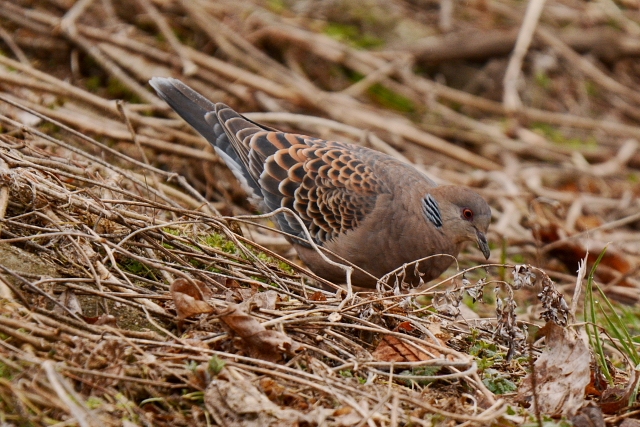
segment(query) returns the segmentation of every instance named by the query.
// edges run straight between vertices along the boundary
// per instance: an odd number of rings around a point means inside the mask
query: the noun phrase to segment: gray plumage
[[[261,211],[270,212],[281,207],[289,208],[299,216],[317,245],[326,248],[370,274],[356,270],[351,278],[355,286],[374,287],[377,281],[370,276],[380,277],[404,264],[433,255],[445,254],[420,262],[417,268],[407,267],[405,281],[414,286],[438,277],[453,261],[465,241],[476,241],[485,256],[489,258],[489,249],[485,235],[491,219],[491,210],[483,198],[468,188],[457,186],[439,186],[413,167],[382,153],[360,146],[278,131],[251,121],[222,103],[212,103],[177,79],[155,77],[149,82],[159,95],[185,120],[210,142],[248,193],[251,202]],[[291,214],[279,213],[275,219],[308,267],[321,277],[337,283],[345,282],[344,270],[326,263],[309,244],[299,223]]]

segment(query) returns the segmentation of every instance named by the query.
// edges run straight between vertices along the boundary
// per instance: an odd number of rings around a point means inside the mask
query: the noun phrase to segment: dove
[[[480,195],[468,188],[454,185],[439,185],[412,166],[378,151],[357,145],[279,131],[252,121],[222,103],[213,103],[177,79],[154,77],[149,82],[160,97],[213,146],[245,190],[251,203],[262,213],[277,211],[275,221],[307,267],[318,276],[334,283],[346,283],[345,268],[335,263],[355,265],[349,284],[367,288],[381,286],[379,279],[394,271],[403,270],[402,280],[408,286],[415,287],[437,278],[449,267],[466,242],[475,241],[486,259],[490,257],[490,251],[486,236],[491,219],[491,208]],[[324,256],[318,252],[323,249],[329,250]]]

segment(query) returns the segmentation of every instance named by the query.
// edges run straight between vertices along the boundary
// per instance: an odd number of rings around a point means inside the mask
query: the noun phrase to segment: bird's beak
[[[488,243],[486,237],[484,233],[478,230],[476,230],[477,242],[479,247],[486,259],[490,258],[490,251]]]

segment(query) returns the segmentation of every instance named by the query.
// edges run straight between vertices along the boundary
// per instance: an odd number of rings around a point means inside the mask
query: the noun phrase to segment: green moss
[[[281,13],[287,9],[285,2],[282,0],[267,0],[266,5],[269,10],[277,14]]]
[[[11,380],[13,379],[14,374],[12,369],[4,363],[0,362],[0,378]],[[7,338],[2,338],[3,340]]]
[[[248,259],[244,252],[239,249],[236,244],[227,238],[224,234],[218,233],[214,233],[203,237],[200,241],[202,244],[222,251],[234,255],[238,255],[244,259]],[[285,272],[293,274],[294,270],[287,263],[274,258],[263,252],[261,252],[248,245],[244,245],[245,248],[251,251],[257,258],[265,263],[265,264],[276,267]],[[266,283],[265,278],[254,278],[257,280]]]
[[[548,90],[551,88],[552,82],[551,78],[544,72],[540,72],[535,75],[535,80],[537,84],[541,87],[546,90]]]
[[[126,259],[119,263],[119,267],[123,270],[128,272],[134,275],[148,279],[157,281],[158,279],[154,271],[152,270],[146,265],[134,259]]]
[[[268,280],[266,278],[257,276],[250,276],[251,279],[261,283],[267,284],[268,282]]]
[[[229,254],[238,254],[238,249],[235,243],[231,241],[223,234],[218,233],[214,233],[206,236],[200,239],[200,243],[210,247],[215,248]]]
[[[103,84],[101,76],[97,75],[92,75],[94,76],[89,77],[84,80],[85,88],[91,92],[98,92],[103,86]]]
[[[596,97],[600,95],[600,92],[598,86],[594,83],[592,81],[586,80],[584,84],[585,84],[585,89],[588,95],[592,97]]]
[[[406,113],[415,113],[417,109],[415,105],[411,100],[404,96],[395,92],[388,88],[378,83],[376,83],[369,88],[368,93],[375,101],[384,107]]]
[[[85,403],[88,408],[92,410],[100,408],[105,402],[101,399],[98,397],[94,396],[90,396],[86,401]]]
[[[353,378],[354,376],[352,371],[350,370],[341,370],[340,372],[339,370],[339,375],[344,378]]]
[[[174,236],[180,236],[181,234],[181,232],[179,230],[166,227],[161,229],[163,230],[162,231],[168,234],[170,234]]]
[[[366,91],[370,98],[383,107],[405,113],[415,113],[417,109],[416,105],[408,98],[394,91],[379,83],[374,84]],[[349,70],[344,70],[350,80],[355,83],[363,79],[365,75]]]
[[[226,364],[226,362],[218,357],[214,355],[215,356],[212,356],[208,363],[208,369],[211,374],[215,376],[217,376],[224,368]]]
[[[515,254],[511,256],[511,260],[516,264],[524,264],[525,262],[525,257],[521,254]]]
[[[40,131],[48,135],[53,135],[57,134],[60,130],[60,128],[56,125],[47,121],[44,121],[39,127]]]
[[[107,95],[114,99],[125,99],[132,103],[142,103],[141,99],[135,94],[124,84],[119,80],[115,78],[109,78],[107,85]]]
[[[189,262],[194,268],[200,269],[204,269],[206,266],[204,263],[197,259],[190,259]]]
[[[355,25],[331,22],[324,27],[324,33],[330,37],[342,42],[347,43],[353,47],[363,49],[369,49],[383,45],[385,41],[373,35],[364,33]]]
[[[567,137],[558,129],[547,123],[534,123],[531,127],[533,131],[538,133],[555,143],[571,147],[581,148],[588,147],[597,147],[597,141],[592,135],[585,140],[575,137]]]

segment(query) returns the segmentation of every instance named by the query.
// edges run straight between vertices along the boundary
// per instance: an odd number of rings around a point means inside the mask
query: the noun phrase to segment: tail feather
[[[236,137],[235,132],[230,132],[226,125],[222,124],[218,114],[221,110],[226,115],[245,123],[244,128],[255,128],[254,132],[263,130],[254,123],[246,119],[223,104],[215,104],[205,98],[177,79],[155,77],[150,80],[150,84],[161,98],[167,102],[171,107],[175,111],[213,146],[216,151],[229,167],[248,194],[252,202],[258,205],[262,204],[262,194],[257,179],[249,171],[248,148]],[[237,123],[235,128],[240,128],[242,123]]]
[[[150,84],[161,98],[167,102],[171,107],[175,111],[214,146],[218,146],[222,141],[218,142],[219,138],[226,139],[226,135],[220,125],[217,129],[205,120],[205,114],[211,111],[215,111],[215,104],[205,98],[177,79],[155,77],[150,80]]]

